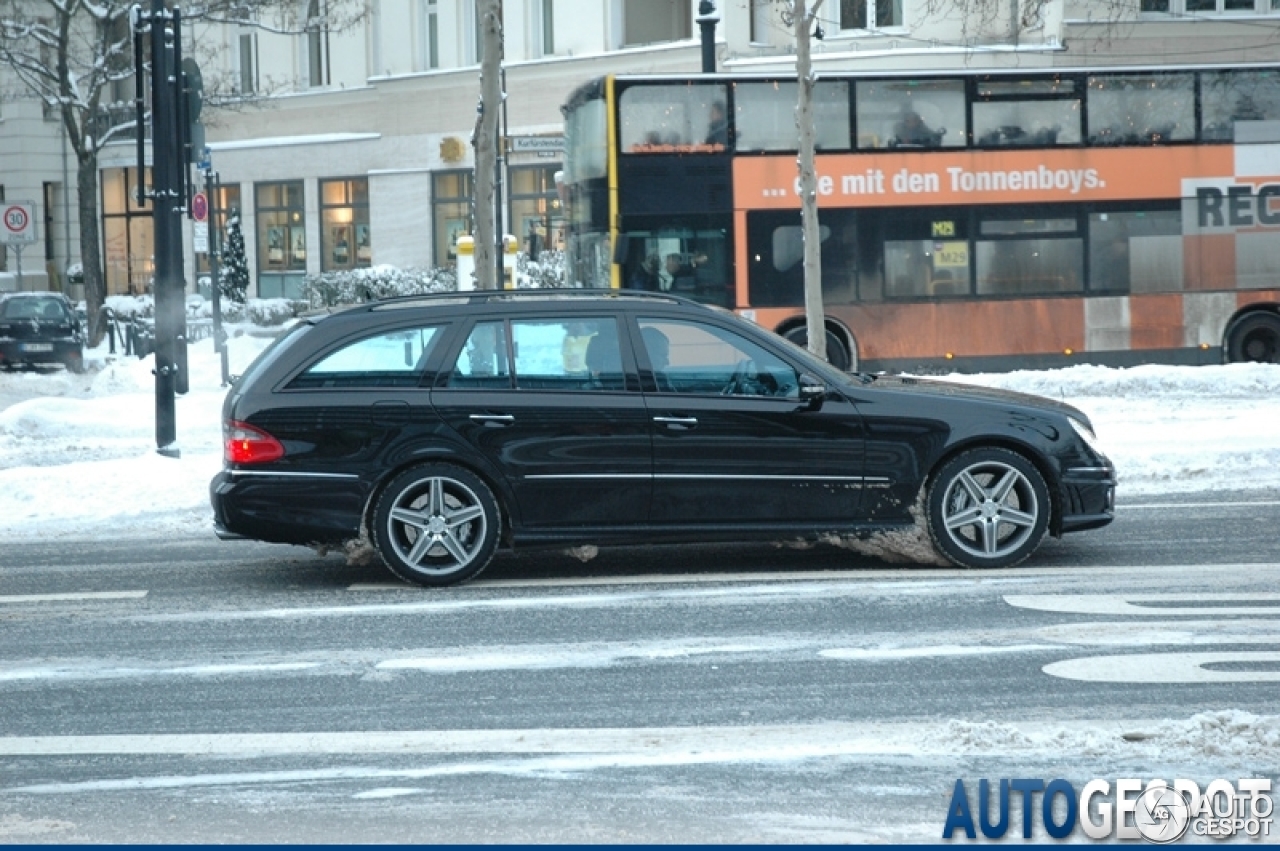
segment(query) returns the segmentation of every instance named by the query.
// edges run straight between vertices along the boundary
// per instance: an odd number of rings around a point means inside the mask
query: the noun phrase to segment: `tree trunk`
[[[106,332],[105,318],[102,309],[106,296],[106,286],[103,272],[98,225],[99,218],[98,199],[98,164],[96,154],[91,153],[77,158],[77,179],[80,249],[81,263],[83,271],[89,336],[88,347],[95,347],[100,344]]]
[[[502,56],[501,0],[478,0],[478,25],[481,29],[481,110],[474,135],[475,157],[474,203],[475,233],[474,253],[476,289],[494,289],[500,286],[496,270],[497,257],[495,215],[495,176],[497,164],[498,123],[502,104],[500,73]]]
[[[804,250],[804,285],[807,343],[808,350],[818,357],[826,359],[826,339],[822,284],[821,245],[817,201],[817,182],[815,164],[815,133],[813,120],[812,99],[814,84],[810,54],[810,30],[822,0],[816,0],[811,9],[806,10],[806,0],[794,0],[793,12],[796,31],[797,53],[798,101],[796,109],[796,122],[799,138],[798,166],[802,207],[802,231]]]

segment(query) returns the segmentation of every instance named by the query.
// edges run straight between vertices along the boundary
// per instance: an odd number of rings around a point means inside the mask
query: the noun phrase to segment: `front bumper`
[[[1114,466],[1109,463],[1101,466],[1068,468],[1063,473],[1061,492],[1062,517],[1059,528],[1059,534],[1098,528],[1109,524],[1114,520],[1116,479]]]

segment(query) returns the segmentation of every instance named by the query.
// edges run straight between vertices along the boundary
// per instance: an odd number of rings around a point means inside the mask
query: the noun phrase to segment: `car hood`
[[[1055,412],[1072,417],[1092,428],[1092,424],[1087,416],[1076,407],[1047,397],[1007,390],[945,381],[902,376],[875,375],[867,377],[871,379],[870,387],[927,396],[967,399]]]

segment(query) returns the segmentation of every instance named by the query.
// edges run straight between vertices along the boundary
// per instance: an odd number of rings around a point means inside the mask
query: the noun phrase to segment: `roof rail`
[[[672,293],[624,289],[600,288],[544,287],[546,288],[451,291],[395,296],[374,301],[367,304],[368,308],[391,307],[400,307],[422,302],[428,303],[450,301],[457,303],[462,301],[475,302],[517,301],[538,299],[621,298],[660,301],[671,303],[699,303]]]

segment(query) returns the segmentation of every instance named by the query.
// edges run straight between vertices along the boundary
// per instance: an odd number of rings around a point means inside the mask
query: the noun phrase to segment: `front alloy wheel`
[[[490,489],[477,476],[462,468],[442,464],[415,467],[399,475],[385,489],[376,507],[373,528],[374,543],[384,562],[392,572],[406,581],[423,585],[440,586],[472,579],[486,567],[496,550],[500,527],[500,517],[496,501]]]
[[[1005,449],[984,448],[966,451],[947,462],[938,472],[929,487],[927,499],[929,531],[936,548],[954,564],[966,568],[1000,568],[1013,566],[1023,561],[1037,548],[1048,526],[1050,503],[1047,487],[1039,471],[1023,456]]]

